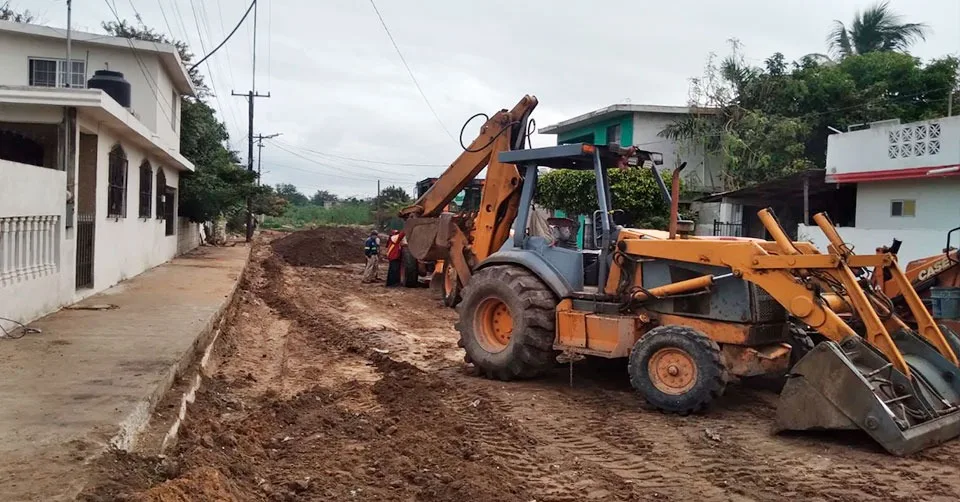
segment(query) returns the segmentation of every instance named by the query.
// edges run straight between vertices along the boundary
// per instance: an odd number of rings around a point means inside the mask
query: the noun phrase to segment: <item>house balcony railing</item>
[[[59,234],[59,215],[40,215],[36,216],[0,217],[0,288],[13,284],[50,275],[58,272]]]

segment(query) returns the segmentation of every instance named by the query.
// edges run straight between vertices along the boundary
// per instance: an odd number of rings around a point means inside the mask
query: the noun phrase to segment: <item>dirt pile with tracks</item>
[[[399,290],[359,284],[361,265],[295,267],[268,241],[277,234],[269,234],[257,243],[237,304],[218,345],[219,372],[208,378],[188,412],[179,443],[162,458],[150,454],[109,456],[100,466],[102,480],[83,494],[87,501],[328,501],[332,500],[453,501],[707,500],[954,501],[960,497],[960,441],[954,441],[909,458],[893,458],[860,433],[771,435],[777,395],[734,384],[707,414],[682,417],[646,411],[630,387],[623,365],[598,360],[574,366],[572,387],[567,367],[536,381],[500,382],[476,378],[457,347],[456,315],[422,289]]]
[[[276,240],[272,244],[274,251],[290,265],[316,267],[332,265],[339,265],[364,262],[363,243],[369,235],[369,229],[357,227],[321,227],[314,229],[294,232]]]

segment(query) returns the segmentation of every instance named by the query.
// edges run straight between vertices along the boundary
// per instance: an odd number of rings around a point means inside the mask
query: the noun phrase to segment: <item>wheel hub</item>
[[[691,390],[697,381],[697,369],[696,364],[692,356],[682,349],[672,347],[668,347],[659,350],[651,356],[648,365],[648,372],[653,385],[661,392],[672,395],[679,395]]]
[[[513,328],[513,318],[508,306],[498,298],[487,298],[479,304],[475,321],[475,330],[478,340],[485,350],[492,352],[499,352],[505,349],[509,343]]]

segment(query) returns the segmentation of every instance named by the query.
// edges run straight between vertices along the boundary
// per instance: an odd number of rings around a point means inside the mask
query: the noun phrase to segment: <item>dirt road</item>
[[[960,439],[909,458],[890,457],[861,433],[774,436],[771,432],[777,395],[736,385],[704,416],[678,417],[645,410],[629,386],[624,366],[592,363],[575,366],[572,388],[566,368],[538,381],[502,383],[474,377],[457,346],[454,311],[441,307],[428,290],[394,290],[359,284],[360,264],[310,266],[309,253],[290,253],[290,241],[275,241],[273,245],[305,266],[290,265],[270,244],[277,234],[262,236],[218,349],[221,365],[192,405],[179,442],[166,459],[125,455],[105,461],[101,483],[84,494],[85,500],[251,500],[422,500],[426,501],[703,500],[956,501],[960,496]],[[309,246],[303,236],[289,237]]]

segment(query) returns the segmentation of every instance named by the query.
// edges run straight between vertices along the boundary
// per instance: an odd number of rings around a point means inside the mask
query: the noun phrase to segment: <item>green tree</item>
[[[284,199],[290,204],[297,206],[303,206],[309,204],[310,201],[308,197],[301,193],[295,185],[291,184],[277,184],[275,188],[276,194],[280,197]]]
[[[886,51],[852,55],[835,64],[810,55],[791,63],[786,62],[782,54],[776,53],[759,66],[746,65],[738,43],[734,42],[732,53],[718,63],[714,56],[710,57],[703,77],[692,80],[694,103],[707,109],[711,113],[694,114],[670,124],[659,134],[683,143],[702,145],[708,153],[720,157],[723,165],[722,176],[727,188],[736,188],[779,177],[803,169],[824,166],[827,138],[833,128],[843,129],[852,125],[893,118],[911,121],[940,117],[946,114],[948,97],[956,86],[958,60],[950,56],[924,63],[908,54]]]
[[[930,28],[924,23],[903,23],[900,16],[891,9],[888,1],[884,0],[873,5],[862,12],[857,12],[849,27],[839,20],[835,20],[828,38],[830,49],[840,57],[884,51],[905,51],[917,40],[924,40]]]
[[[32,23],[36,18],[29,10],[19,11],[15,11],[11,6],[9,1],[0,4],[0,20],[10,21],[20,23]]]
[[[669,207],[664,201],[660,189],[649,170],[633,168],[627,170],[611,169],[609,173],[613,203],[613,208],[623,211],[630,226],[640,228],[665,228],[669,214]],[[550,209],[561,210],[571,214],[591,214],[600,207],[596,195],[596,183],[593,171],[569,170],[554,170],[539,176],[536,198],[538,204]]]
[[[382,208],[392,207],[403,204],[407,204],[413,200],[408,193],[401,187],[393,186],[388,186],[380,191],[379,197],[379,201]]]
[[[315,205],[322,206],[328,202],[334,203],[339,201],[339,198],[334,194],[328,191],[324,190],[317,190],[310,198],[310,202]]]

